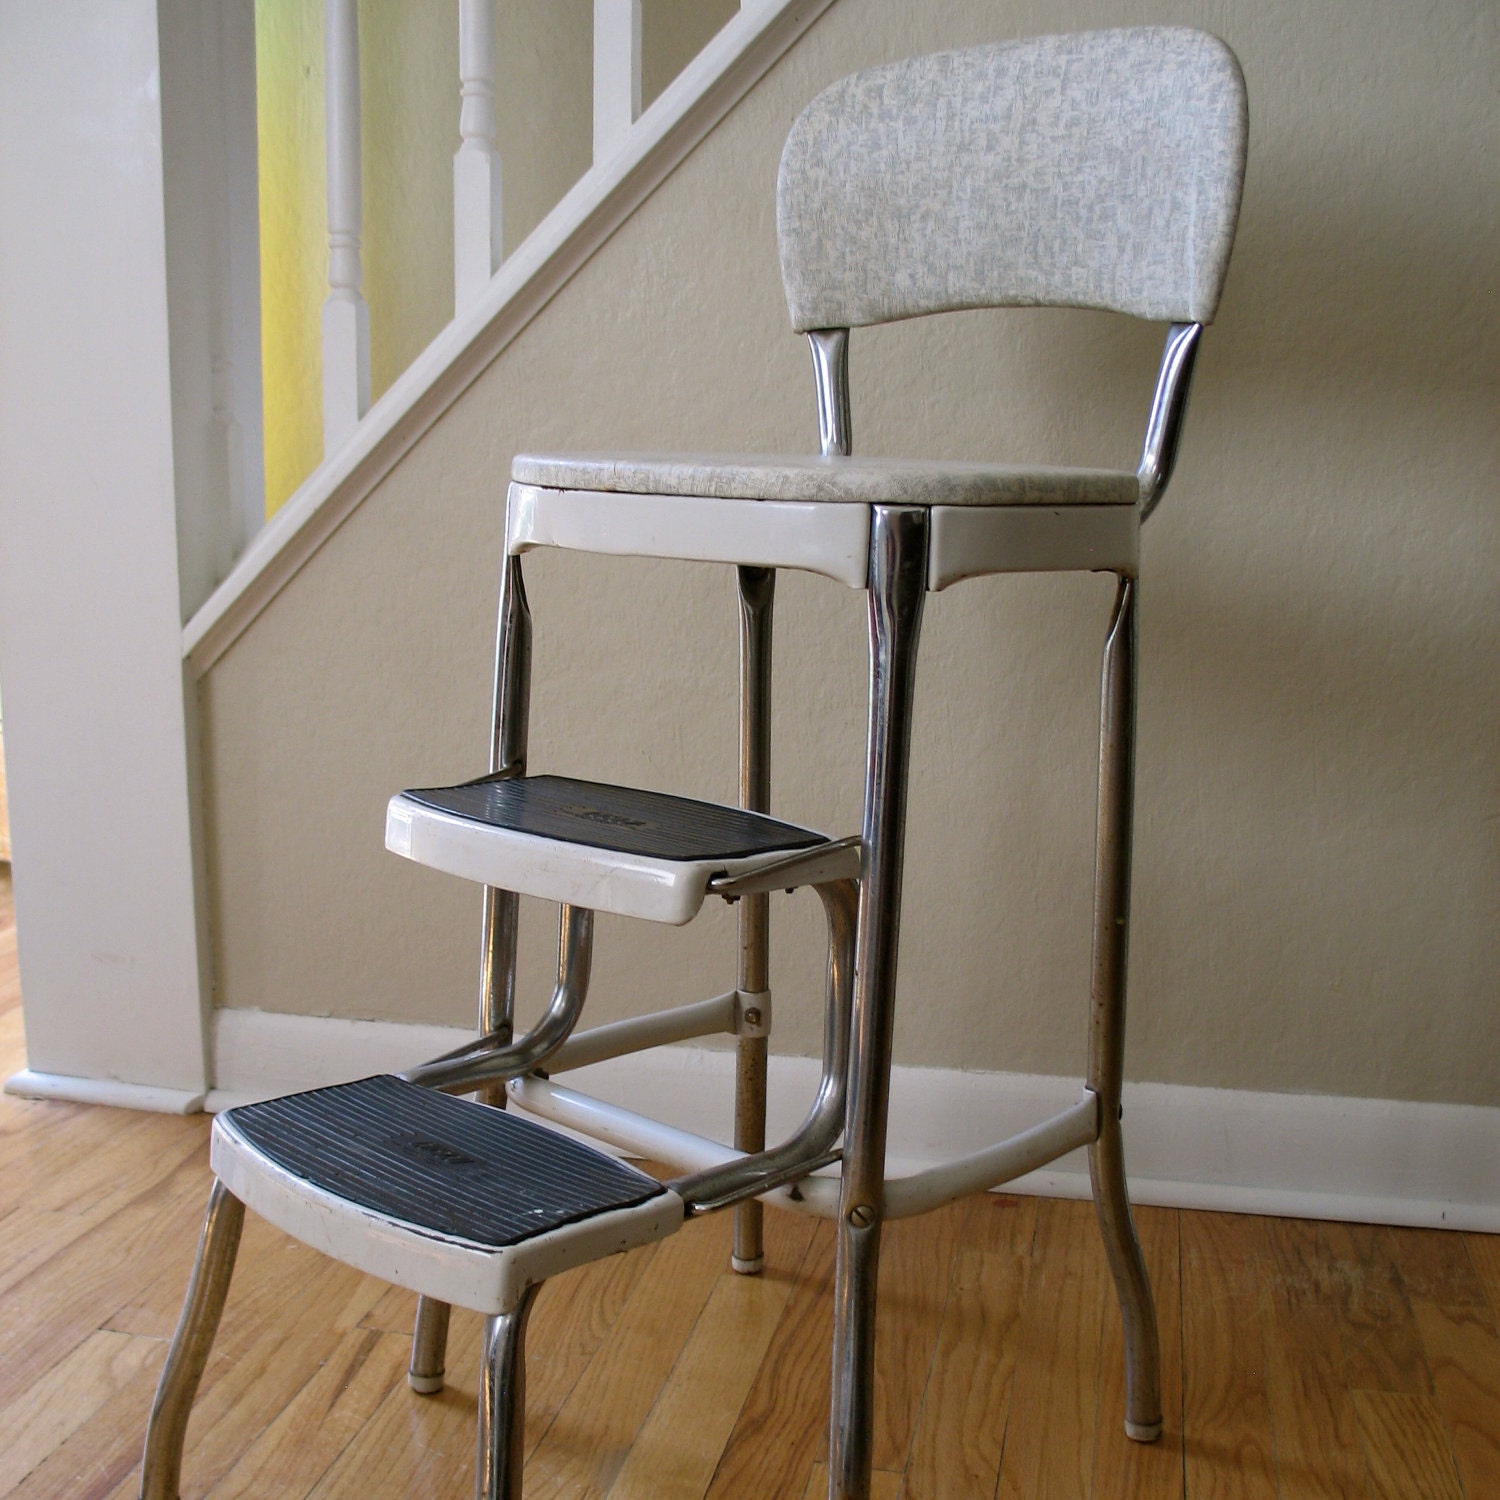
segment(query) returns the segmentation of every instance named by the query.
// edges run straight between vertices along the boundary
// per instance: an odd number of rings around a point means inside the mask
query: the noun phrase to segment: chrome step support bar
[[[855,973],[853,1032],[835,1280],[829,1467],[829,1500],[869,1500],[872,1456],[876,1293],[884,1197],[884,1175],[902,887],[910,743],[918,642],[926,591],[929,515],[925,508],[872,506],[869,583],[870,693],[862,837],[864,848]]]
[[[822,885],[838,879],[858,879],[862,840],[856,835],[796,852],[742,874],[714,876],[707,885],[707,893],[732,901],[743,895],[784,889],[789,891],[804,885]]]
[[[560,908],[557,977],[552,1000],[546,1012],[522,1039],[504,1044],[499,1036],[489,1035],[397,1075],[408,1082],[452,1093],[467,1093],[479,1084],[500,1085],[537,1067],[566,1042],[583,1010],[590,979],[594,913],[588,909],[564,905]]]
[[[829,934],[826,986],[822,1077],[814,1102],[798,1130],[778,1147],[742,1154],[735,1159],[668,1183],[684,1201],[691,1216],[752,1200],[773,1189],[803,1179],[819,1167],[839,1158],[835,1146],[844,1126],[854,972],[854,951],[858,904],[858,885],[847,878],[815,888],[823,903]]]
[[[745,810],[764,813],[770,812],[772,641],[775,570],[742,565],[737,568],[740,658],[739,685],[739,802]],[[768,1037],[763,1026],[737,1039],[734,1143],[737,1149],[751,1155],[765,1149]],[[769,895],[747,895],[739,905],[737,987],[740,992],[764,997],[769,991]],[[755,1275],[763,1268],[763,1211],[759,1202],[747,1201],[736,1207],[731,1264],[736,1272]]]

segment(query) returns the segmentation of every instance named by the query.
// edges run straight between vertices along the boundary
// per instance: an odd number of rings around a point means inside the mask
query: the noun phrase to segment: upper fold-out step
[[[559,489],[714,498],[881,504],[995,506],[1037,505],[1066,506],[1138,504],[1141,489],[1135,472],[881,458],[749,455],[522,455],[513,460],[512,477],[516,483]]]
[[[554,776],[475,781],[451,787],[405,791],[390,800],[385,841],[390,850],[425,865],[484,884],[596,910],[675,924],[687,923],[700,909],[710,880],[719,875],[744,875],[830,842],[825,835],[741,809],[655,792]],[[857,853],[850,852],[846,874],[857,874]]]

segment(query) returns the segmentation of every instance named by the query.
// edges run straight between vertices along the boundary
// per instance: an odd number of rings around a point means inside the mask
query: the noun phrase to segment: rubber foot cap
[[[433,1374],[419,1374],[409,1370],[407,1378],[410,1389],[418,1395],[432,1395],[441,1392],[444,1386],[444,1371]]]
[[[1135,1423],[1127,1419],[1125,1423],[1125,1430],[1128,1437],[1135,1442],[1148,1443],[1157,1441],[1162,1433],[1163,1425],[1160,1420],[1151,1424]]]
[[[744,1275],[756,1275],[762,1272],[764,1264],[763,1256],[747,1259],[731,1254],[731,1268],[737,1273]]]

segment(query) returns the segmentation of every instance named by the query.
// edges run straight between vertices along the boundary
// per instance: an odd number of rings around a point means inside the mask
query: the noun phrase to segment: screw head
[[[761,1023],[761,1013],[759,1009],[753,1007],[747,1009],[744,1013],[744,1019],[746,1023],[751,1026],[759,1026]]]
[[[850,1211],[848,1216],[850,1224],[857,1228],[867,1228],[874,1222],[875,1212],[872,1206],[865,1204],[857,1204]]]

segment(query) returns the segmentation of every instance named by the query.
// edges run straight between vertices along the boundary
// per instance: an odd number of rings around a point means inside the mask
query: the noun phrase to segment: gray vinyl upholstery
[[[930,505],[1135,505],[1141,497],[1137,474],[1093,469],[871,458],[740,455],[522,455],[513,459],[512,478],[519,483],[556,489],[731,499]]]
[[[951,309],[1027,305],[1102,307],[1157,320],[1211,322],[1219,301],[1239,209],[1247,135],[1246,91],[1237,61],[1225,43],[1201,31],[1177,27],[1143,27],[1039,38],[917,58],[856,73],[820,93],[794,123],[782,156],[778,184],[778,226],[784,282],[793,325],[798,331],[872,324]]]

